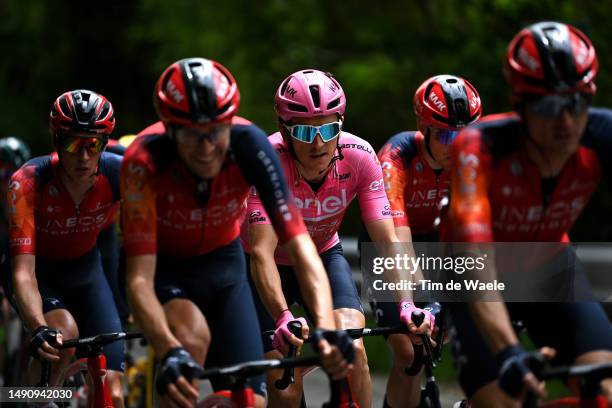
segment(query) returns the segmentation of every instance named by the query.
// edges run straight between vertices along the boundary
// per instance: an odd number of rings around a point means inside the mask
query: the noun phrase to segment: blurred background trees
[[[91,2],[5,0],[0,3],[0,79],[0,136],[15,135],[28,141],[36,153],[43,154],[52,148],[47,128],[47,115],[51,102],[63,91],[75,88],[89,88],[107,96],[115,106],[118,120],[116,136],[139,131],[155,120],[152,99],[153,86],[163,69],[177,59],[194,56],[216,59],[228,67],[238,80],[242,96],[241,113],[269,132],[275,131],[276,121],[273,109],[273,95],[280,81],[291,72],[306,68],[316,68],[333,72],[349,96],[345,129],[367,139],[377,150],[388,137],[401,130],[414,129],[411,98],[415,89],[427,77],[441,73],[451,73],[465,77],[478,88],[486,114],[510,109],[509,96],[500,71],[507,43],[520,28],[538,20],[557,20],[574,24],[584,30],[592,39],[598,51],[600,67],[596,105],[612,106],[612,76],[608,74],[612,58],[608,39],[612,38],[612,25],[607,21],[612,11],[612,3],[590,0],[579,1],[559,0],[416,0],[371,2],[367,1],[293,0],[229,1],[143,0]],[[582,219],[572,235],[575,240],[612,240],[612,205],[606,193],[598,192],[590,217]],[[346,233],[355,233],[359,213],[353,208],[342,230]]]

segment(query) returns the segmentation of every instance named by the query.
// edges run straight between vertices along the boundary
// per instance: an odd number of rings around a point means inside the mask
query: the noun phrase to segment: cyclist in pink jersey
[[[349,203],[357,196],[368,232],[376,242],[397,242],[382,178],[382,171],[373,148],[365,140],[341,130],[347,101],[340,85],[330,74],[315,70],[302,70],[291,75],[282,82],[276,94],[275,108],[279,118],[279,131],[268,138],[278,154],[291,189],[309,232],[325,265],[332,291],[335,317],[341,328],[364,327],[365,318],[349,264],[344,257],[337,232]],[[293,273],[290,259],[278,245],[275,233],[256,193],[252,193],[248,200],[248,220],[242,227],[243,244],[250,258],[251,278],[256,289],[255,302],[262,330],[275,330],[274,340],[264,345],[267,357],[275,357],[286,348],[287,341],[299,346],[302,342],[289,332],[286,324],[298,319],[303,324],[303,335],[308,331],[305,318],[294,319],[289,307],[295,302],[309,307],[301,298],[316,295],[318,285],[303,281]],[[350,375],[350,383],[360,406],[367,407],[371,405],[371,384],[364,344],[360,340],[354,342],[356,354],[355,369]],[[272,385],[281,373],[273,373],[267,377],[271,405],[297,404],[302,393],[300,377],[287,391],[280,392]],[[409,313],[411,302],[405,302],[404,318]],[[430,319],[419,330],[427,330]]]

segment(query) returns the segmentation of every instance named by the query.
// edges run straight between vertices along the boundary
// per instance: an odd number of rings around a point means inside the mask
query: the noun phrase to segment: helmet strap
[[[439,165],[438,161],[434,155],[431,149],[430,144],[431,137],[430,132],[430,128],[426,126],[425,136],[424,134],[425,143],[425,147],[428,154],[433,160],[435,163]]]

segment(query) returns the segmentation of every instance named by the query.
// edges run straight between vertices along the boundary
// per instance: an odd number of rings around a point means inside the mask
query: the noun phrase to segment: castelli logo
[[[184,95],[178,90],[176,86],[172,80],[167,81],[166,90],[168,94],[169,94],[176,103],[180,103],[184,99]]]
[[[437,107],[440,112],[444,112],[446,109],[446,107],[443,101],[441,101],[435,93],[431,93],[429,98],[432,103]]]

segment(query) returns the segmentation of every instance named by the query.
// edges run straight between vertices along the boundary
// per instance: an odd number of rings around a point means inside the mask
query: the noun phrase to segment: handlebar
[[[223,376],[228,377],[232,377],[236,379],[241,379],[261,374],[268,370],[294,367],[302,367],[320,364],[320,358],[313,356],[310,357],[293,357],[278,359],[263,360],[244,363],[226,367],[206,369],[199,377],[201,379],[208,379]]]
[[[61,350],[75,347],[80,351],[85,351],[86,356],[90,357],[102,354],[104,345],[105,346],[120,340],[127,340],[139,338],[144,338],[143,333],[133,332],[116,332],[114,333],[107,333],[85,338],[80,338],[63,341],[61,345],[55,345],[54,347]],[[37,387],[47,387],[49,381],[51,370],[51,366],[50,362],[46,360],[41,360],[41,375]]]

